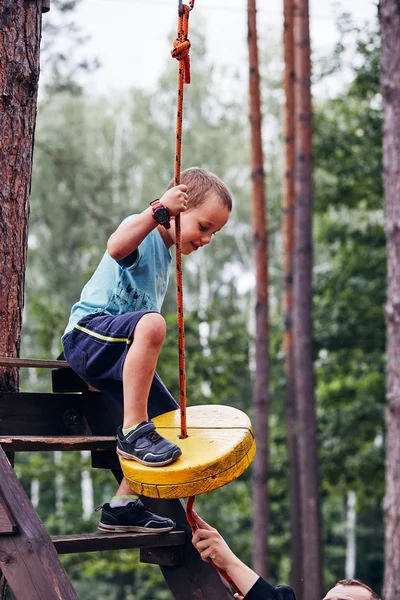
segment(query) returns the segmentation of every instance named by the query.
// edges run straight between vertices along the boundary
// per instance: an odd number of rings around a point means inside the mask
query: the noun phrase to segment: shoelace
[[[151,431],[147,433],[146,436],[149,440],[155,443],[157,443],[161,438],[161,436],[155,431]]]

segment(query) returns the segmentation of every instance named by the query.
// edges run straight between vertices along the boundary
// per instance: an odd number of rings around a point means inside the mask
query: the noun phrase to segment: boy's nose
[[[202,245],[205,245],[210,243],[211,239],[211,234],[205,234],[201,237],[201,241]]]

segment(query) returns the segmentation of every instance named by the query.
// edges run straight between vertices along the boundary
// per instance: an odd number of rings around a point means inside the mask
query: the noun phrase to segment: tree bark
[[[1,106],[0,133],[0,169],[1,175],[0,198],[0,332],[0,356],[18,357],[19,353],[22,313],[24,302],[24,284],[26,263],[30,186],[38,86],[42,7],[40,1],[12,0],[4,0],[0,5],[0,84]],[[0,390],[15,392],[18,388],[18,370],[14,368],[0,368]]]
[[[265,180],[262,146],[260,84],[256,20],[256,0],[248,0],[248,39],[249,61],[249,101],[251,136],[252,211],[253,251],[256,275],[255,330],[255,372],[253,396],[253,420],[257,451],[252,470],[253,516],[253,548],[252,561],[253,569],[260,575],[266,578],[268,574],[268,529],[269,515],[268,492],[268,429],[269,403],[269,330],[268,307],[268,269],[267,226]]]
[[[294,0],[284,0],[284,26],[283,39],[284,61],[284,90],[285,96],[284,119],[284,143],[285,169],[282,201],[283,217],[284,275],[284,354],[286,381],[286,409],[290,514],[290,538],[291,542],[290,557],[290,585],[295,590],[298,600],[302,600],[301,569],[302,556],[301,551],[300,504],[298,466],[297,433],[297,420],[295,398],[295,383],[293,337],[293,257],[294,235],[295,193],[295,142],[294,138],[295,104],[294,93],[295,79],[294,56]]]
[[[311,60],[309,26],[309,11],[308,0],[296,0],[294,16],[295,70],[296,75],[295,90],[295,149],[296,197],[294,263],[294,289],[293,324],[294,345],[296,410],[298,422],[298,449],[301,504],[302,557],[303,597],[309,600],[319,600],[322,596],[322,579],[320,529],[320,508],[318,484],[318,473],[315,400],[312,343],[312,226],[313,192],[311,75]]]
[[[385,600],[394,600],[400,597],[400,404],[400,362],[399,358],[400,338],[400,141],[399,137],[400,125],[400,8],[398,0],[381,0],[379,6],[379,15],[382,41],[381,58],[381,86],[383,102],[383,175],[385,195],[386,215],[387,269],[387,300],[386,304],[387,362],[386,372],[387,380],[386,405],[386,490],[384,503],[385,545],[384,596]]]
[[[0,200],[0,356],[15,357],[19,356],[22,315],[24,300],[24,287],[26,263],[30,188],[39,73],[39,64],[42,15],[41,1],[3,0],[0,6],[0,93],[1,101],[0,134],[0,171],[1,175]],[[17,391],[19,384],[19,372],[17,368],[0,367],[0,391]],[[0,598],[5,598],[7,588],[5,577],[0,572]]]

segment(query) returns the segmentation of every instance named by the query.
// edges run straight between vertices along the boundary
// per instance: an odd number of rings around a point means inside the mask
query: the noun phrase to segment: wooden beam
[[[85,534],[52,537],[53,544],[59,554],[65,554],[111,550],[137,548],[169,547],[184,546],[186,537],[184,532],[176,531],[168,533],[155,534],[149,533],[107,533]]]
[[[182,547],[163,547],[141,548],[140,551],[140,562],[153,565],[174,567],[181,565],[183,558],[183,551]]]
[[[123,409],[120,404],[102,394],[90,392],[82,393],[82,411],[93,435],[115,435],[116,430],[123,420]],[[113,449],[112,453],[104,452],[100,453],[92,452],[92,467],[97,468],[105,468],[120,472],[122,477],[122,471],[121,471],[118,457]]]
[[[52,542],[43,525],[23,489],[2,448],[0,448],[0,494],[11,508],[18,527],[18,533],[9,536],[5,535],[1,537],[0,568],[16,598],[20,600],[79,600],[58,557]]]
[[[121,472],[121,479],[123,476],[118,456],[115,449],[111,452],[92,452],[91,457],[91,464],[92,468],[108,469],[112,471],[117,470]]]
[[[29,368],[44,368],[55,369],[55,368],[72,369],[66,361],[35,359],[28,359],[8,357],[0,357],[0,366],[18,367]]]
[[[78,374],[71,369],[61,368],[62,369],[57,368],[52,370],[51,374],[52,380],[52,392],[88,392],[88,384],[84,380],[80,378]]]
[[[83,415],[81,394],[24,393],[20,392],[0,392],[0,435],[5,436],[31,436],[40,435],[44,436],[83,435],[89,433],[87,423]]]
[[[73,436],[65,437],[15,436],[5,437],[0,436],[0,444],[6,452],[37,451],[79,451],[83,450],[96,451],[115,451],[116,445],[116,440],[115,436]]]

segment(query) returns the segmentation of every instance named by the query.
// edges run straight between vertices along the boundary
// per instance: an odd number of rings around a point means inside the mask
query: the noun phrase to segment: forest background
[[[338,40],[331,54],[313,63],[314,83],[337,78],[338,73],[346,72],[349,83],[329,98],[314,98],[314,161],[315,201],[314,224],[314,342],[325,587],[347,574],[353,574],[380,591],[383,573],[384,419],[385,376],[384,369],[385,332],[384,315],[386,272],[381,153],[381,112],[379,82],[379,36],[377,22],[359,31],[344,14],[338,21]],[[104,251],[107,237],[127,214],[141,210],[162,193],[172,176],[177,65],[166,57],[165,68],[154,90],[132,89],[129,94],[95,97],[84,87],[85,75],[97,64],[74,59],[74,53],[60,53],[56,40],[64,33],[75,46],[83,43],[73,17],[77,1],[52,0],[52,11],[44,18],[42,68],[45,72],[38,109],[32,186],[26,293],[21,355],[42,358],[57,357],[69,311]],[[235,200],[232,218],[207,249],[184,261],[188,404],[215,403],[234,405],[251,415],[253,353],[253,275],[250,216],[251,193],[247,88],[241,77],[220,69],[211,58],[204,33],[192,20],[192,82],[186,93],[183,168],[196,164],[216,172],[231,187]],[[269,546],[271,583],[289,581],[289,528],[283,349],[281,196],[283,171],[282,136],[282,61],[279,35],[273,40],[259,32],[260,42],[269,235],[271,347],[271,391],[269,492],[271,509]],[[112,475],[89,469],[90,457],[85,454],[17,454],[16,469],[41,518],[52,534],[95,531],[98,519],[93,507],[109,499],[115,487]],[[157,567],[140,564],[135,552],[117,552],[63,557],[63,561],[80,598],[87,600],[169,600],[171,596]],[[198,512],[218,528],[243,561],[250,562],[252,512],[250,475],[248,471],[237,481],[198,500]],[[174,396],[178,391],[175,301],[173,280],[163,310],[169,328],[158,369]],[[48,391],[50,382],[33,368],[22,375],[21,390]]]

